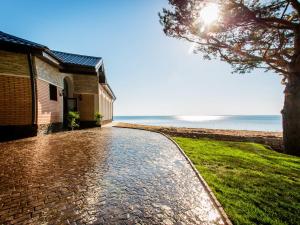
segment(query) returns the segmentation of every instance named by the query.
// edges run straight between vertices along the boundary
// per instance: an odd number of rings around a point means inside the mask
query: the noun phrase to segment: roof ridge
[[[60,53],[72,55],[76,56],[89,57],[97,59],[102,59],[102,57],[99,57],[87,55],[78,54],[74,53],[64,52],[55,50],[51,50],[49,51]]]

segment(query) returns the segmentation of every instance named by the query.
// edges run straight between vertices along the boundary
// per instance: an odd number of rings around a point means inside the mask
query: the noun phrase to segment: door
[[[67,127],[68,123],[68,112],[71,111],[77,111],[77,99],[75,98],[70,98],[69,95],[69,84],[68,79],[64,78],[64,82],[63,99],[63,121],[64,127]]]

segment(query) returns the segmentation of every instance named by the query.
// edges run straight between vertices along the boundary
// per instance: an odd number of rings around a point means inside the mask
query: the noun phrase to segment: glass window
[[[50,96],[50,100],[57,101],[57,87],[55,85],[49,84],[49,90]]]

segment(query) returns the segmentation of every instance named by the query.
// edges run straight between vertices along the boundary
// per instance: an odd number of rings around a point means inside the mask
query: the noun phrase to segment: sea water
[[[167,126],[177,127],[198,128],[223,129],[240,130],[270,131],[282,131],[282,120],[280,115],[211,115],[207,116],[114,116],[114,120],[118,122],[132,123],[137,124]]]

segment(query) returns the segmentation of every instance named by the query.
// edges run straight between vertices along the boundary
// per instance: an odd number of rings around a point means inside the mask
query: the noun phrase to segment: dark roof
[[[100,57],[88,56],[69,53],[51,50],[46,46],[17,37],[0,31],[0,42],[5,42],[6,44],[10,44],[14,46],[24,46],[30,48],[43,50],[49,53],[60,61],[64,64],[72,65],[77,66],[96,67],[96,65],[103,59]]]
[[[12,35],[5,33],[1,31],[0,32],[0,41],[1,41],[12,44],[26,46],[34,48],[43,49],[48,49],[47,47],[34,42],[29,41]]]
[[[0,49],[15,51],[26,52],[24,53],[32,52],[37,55],[42,57],[44,56],[44,52],[56,59],[59,63],[60,70],[63,72],[75,73],[92,74],[97,75],[99,71],[99,77],[102,83],[106,83],[104,68],[102,62],[102,58],[100,57],[88,56],[69,53],[51,50],[46,46],[33,42],[11,35],[0,31]],[[45,57],[46,61],[50,59]]]
[[[75,54],[56,51],[51,50],[52,53],[61,61],[66,64],[78,65],[83,66],[94,67],[101,62],[102,58],[100,57],[88,56]]]

